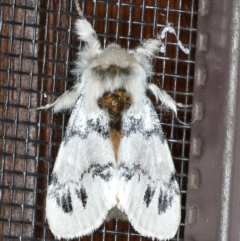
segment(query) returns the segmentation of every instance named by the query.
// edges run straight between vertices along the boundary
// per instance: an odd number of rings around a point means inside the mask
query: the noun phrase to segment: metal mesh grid
[[[0,240],[55,240],[48,228],[45,216],[45,200],[48,181],[69,114],[64,114],[53,115],[51,111],[43,112],[29,112],[29,107],[50,103],[73,84],[73,79],[69,71],[72,67],[79,44],[73,31],[75,19],[78,17],[72,1],[2,0],[0,4],[0,80],[1,84],[0,93],[0,152],[1,156],[0,175]],[[118,42],[122,47],[133,48],[143,39],[154,36],[160,31],[162,27],[169,23],[174,27],[185,46],[190,48],[190,55],[185,55],[178,49],[175,38],[169,34],[166,42],[167,46],[166,54],[159,54],[153,62],[155,71],[152,81],[158,82],[159,86],[168,91],[173,98],[182,103],[191,104],[192,100],[197,16],[197,0],[147,0],[107,1],[82,1],[82,8],[87,18],[93,25],[104,46],[110,42]],[[184,126],[179,124],[172,114],[158,108],[160,119],[168,140],[178,174],[182,197],[182,218],[180,228],[174,240],[183,240],[187,183],[187,169],[190,134],[190,126]],[[104,224],[92,235],[83,239],[89,240],[145,240],[129,224],[114,220],[110,223]],[[178,111],[179,118],[186,123],[191,121],[191,109],[183,109]]]

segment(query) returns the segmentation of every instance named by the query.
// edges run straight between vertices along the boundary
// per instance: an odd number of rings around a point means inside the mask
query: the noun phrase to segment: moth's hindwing
[[[71,115],[64,139],[61,144],[52,175],[47,194],[46,209],[46,214],[49,226],[54,235],[60,238],[70,238],[79,237],[91,233],[100,226],[106,217],[109,210],[116,205],[116,171],[114,155],[109,132],[108,124],[109,120],[107,115],[103,110],[99,109],[97,113],[91,114],[86,108],[85,98],[81,96],[76,105]]]
[[[143,109],[137,114],[133,112],[131,108],[123,115],[122,122],[121,140],[119,148],[118,157],[119,166],[118,167],[118,195],[119,202],[118,207],[127,214],[129,220],[135,229],[142,235],[162,240],[169,239],[175,235],[179,226],[181,213],[180,194],[179,187],[176,179],[174,166],[167,142],[163,134],[159,120],[153,106],[147,98],[143,102]]]

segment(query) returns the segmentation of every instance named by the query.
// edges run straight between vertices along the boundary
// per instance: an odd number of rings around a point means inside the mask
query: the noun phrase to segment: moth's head
[[[134,49],[127,50],[123,48],[116,44],[112,44],[108,45],[105,49],[102,49],[100,42],[97,37],[96,33],[92,26],[87,20],[80,19],[76,21],[75,27],[76,29],[75,31],[78,36],[79,40],[84,41],[85,43],[84,47],[77,55],[79,56],[78,61],[75,62],[77,69],[72,72],[78,77],[82,75],[84,71],[90,68],[102,74],[106,73],[107,69],[113,74],[118,72],[124,76],[128,74],[133,73],[132,70],[137,66],[142,69],[145,73],[147,78],[152,75],[152,71],[151,60],[154,55],[154,53],[158,52],[161,41],[160,39],[148,39],[143,41],[139,46]]]
[[[140,102],[133,95],[137,95],[141,96],[145,93],[146,89],[147,80],[146,65],[139,64],[138,60],[135,56],[134,51],[131,50],[129,51],[123,48],[116,44],[110,44],[104,49],[100,52],[96,54],[82,74],[82,81],[85,86],[89,86],[85,89],[91,89],[91,93],[90,96],[94,96],[93,102],[97,99],[101,97],[106,93],[112,93],[119,89],[124,89],[133,96],[133,103],[134,100]]]
[[[93,60],[90,66],[91,70],[94,74],[97,79],[98,77],[101,81],[105,81],[109,79],[113,80],[121,78],[124,81],[126,81],[134,75],[134,71],[136,67],[137,63],[133,55],[131,54],[125,49],[116,44],[110,44]]]
[[[133,96],[133,107],[135,102],[142,102],[140,101],[147,88],[147,79],[152,73],[151,59],[157,51],[162,41],[158,39],[149,39],[141,43],[137,48],[130,50],[125,49],[116,44],[110,44],[103,50],[98,39],[95,31],[87,20],[79,19],[76,23],[76,32],[80,40],[85,42],[84,48],[78,54],[78,59],[76,62],[76,69],[71,72],[76,75],[77,79],[81,80],[86,89],[88,96],[92,97],[90,101],[94,101],[101,97],[105,92],[113,92],[118,89],[124,89]]]

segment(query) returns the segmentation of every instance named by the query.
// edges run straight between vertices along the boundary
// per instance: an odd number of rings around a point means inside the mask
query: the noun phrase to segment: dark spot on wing
[[[164,194],[162,190],[160,190],[160,192],[158,202],[158,213],[159,215],[166,212],[167,209],[172,205],[173,197],[171,194],[169,195]]]
[[[176,173],[174,171],[171,175],[170,179],[170,183],[172,183],[176,181],[177,177],[176,178]]]
[[[152,187],[148,186],[145,192],[144,197],[144,201],[147,207],[148,207],[152,200],[153,196],[155,192],[156,191],[150,188]]]
[[[57,192],[56,197],[56,201],[59,206],[61,205],[60,198],[59,194]]]
[[[56,173],[52,173],[52,175],[50,177],[50,182],[49,180],[51,186],[52,183],[52,185],[56,185],[58,182],[57,174]]]
[[[169,182],[169,187],[174,189],[175,193],[175,194],[179,196],[180,194],[179,185],[178,187],[177,181],[177,177],[176,172],[173,172],[171,175]]]
[[[82,186],[80,190],[76,190],[77,195],[79,199],[80,199],[82,203],[84,208],[86,207],[88,197],[86,191],[84,187]]]
[[[61,204],[62,208],[65,213],[71,213],[73,211],[72,202],[71,195],[69,191],[63,195],[61,199]]]

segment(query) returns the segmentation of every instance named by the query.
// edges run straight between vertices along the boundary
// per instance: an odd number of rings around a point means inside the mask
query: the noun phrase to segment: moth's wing
[[[179,225],[181,213],[180,194],[179,187],[176,178],[174,166],[167,142],[163,134],[158,117],[150,101],[146,98],[143,103],[143,108],[138,113],[134,113],[131,108],[123,115],[122,122],[122,135],[118,153],[118,198],[119,200],[118,207],[127,214],[129,220],[135,229],[142,235],[162,240],[169,239],[175,235]]]
[[[100,109],[94,114],[89,114],[85,107],[84,97],[81,96],[76,105],[71,115],[65,135],[60,147],[51,178],[47,193],[46,210],[46,215],[49,226],[54,235],[60,238],[70,238],[79,237],[90,233],[100,226],[106,217],[109,210],[116,205],[116,194],[117,190],[116,185],[116,171],[114,154],[110,138],[108,123],[108,116],[104,111]]]

